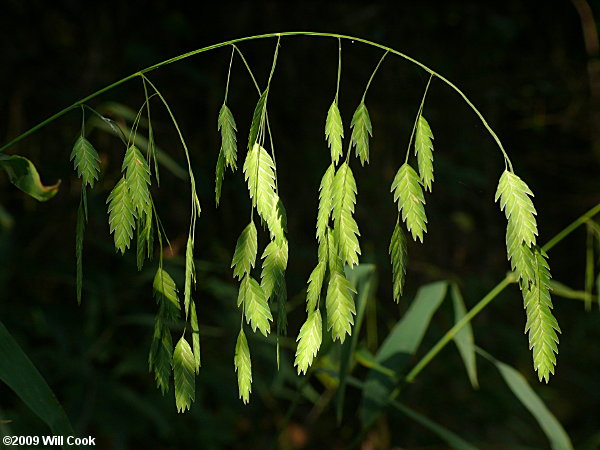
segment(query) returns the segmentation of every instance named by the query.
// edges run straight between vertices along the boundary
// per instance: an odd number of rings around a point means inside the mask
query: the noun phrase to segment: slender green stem
[[[148,95],[148,90],[146,81],[142,76],[142,81],[147,110],[148,130],[148,137],[147,156],[150,168],[152,159],[154,163],[155,176],[157,181],[157,185],[160,186],[160,179],[159,172],[154,143],[154,135],[152,125],[151,117],[150,100],[155,94],[151,96]]]
[[[256,88],[260,97],[261,91],[258,83],[248,63],[243,54],[236,45],[232,45],[235,50],[237,51],[249,73],[249,74],[252,79],[253,83]]]
[[[338,65],[337,78],[336,89],[335,102],[338,103],[339,94],[339,90],[341,77],[341,54],[342,56],[341,40],[342,39],[338,38]]]
[[[404,381],[409,383],[414,381],[417,376],[452,339],[458,332],[480,312],[510,284],[516,282],[516,276],[512,273],[508,275],[489,292],[458,322],[449,330],[443,336],[421,359],[405,377]],[[580,226],[585,223],[592,217],[600,212],[600,202],[577,219],[560,232],[546,244],[542,247],[546,252],[552,248]],[[366,433],[376,421],[378,417],[375,417],[367,424],[362,428],[361,432],[353,442],[350,447],[355,447]],[[394,400],[401,392],[400,387],[396,387],[389,397],[390,402]]]
[[[227,102],[228,92],[229,88],[230,78],[232,68],[232,64],[235,51],[235,46],[232,46],[232,51],[230,59],[229,67],[227,77],[226,88],[224,102],[225,103]]]
[[[362,98],[362,102],[364,103],[366,96],[368,90],[374,78],[374,77],[383,61],[389,52],[389,50],[387,50],[383,55],[376,66],[369,79],[363,94]]]
[[[124,145],[127,145],[127,140],[125,134],[121,128],[117,123],[110,119],[104,116],[94,109],[88,105],[82,103],[81,107],[90,111],[94,114],[101,120],[107,124],[117,137],[121,140]]]
[[[177,121],[169,105],[164,97],[156,87],[145,75],[141,74],[141,75],[152,88],[160,98],[168,113],[172,121],[177,132],[184,150],[188,167],[189,174],[191,182],[192,190],[192,208],[194,212],[199,212],[199,202],[196,194],[195,187],[195,182],[191,165],[189,151],[182,133]]]
[[[273,59],[272,66],[268,80],[267,85],[267,90],[270,86],[270,83],[272,79],[275,69],[278,57],[281,36],[278,36],[275,52]]]
[[[506,288],[510,284],[516,281],[514,275],[510,274],[499,283],[485,296],[459,321],[449,330],[444,335],[414,367],[406,376],[406,382],[413,382],[415,378],[429,363],[454,337],[458,332]]]
[[[570,234],[576,229],[584,223],[585,223],[592,217],[600,213],[600,203],[599,203],[584,214],[556,235],[542,247],[542,250],[546,251],[546,252],[550,250],[557,244]]]
[[[511,283],[516,281],[513,274],[510,274],[503,280],[483,298],[458,322],[441,338],[438,342],[415,366],[406,377],[406,382],[412,382],[415,378],[439,352],[444,347],[445,347],[461,328],[472,319],[500,293],[507,286]],[[589,210],[569,225],[542,247],[543,251],[548,251],[561,241],[580,226],[587,222],[587,220],[600,212],[600,203]]]
[[[586,241],[586,259],[585,282],[585,298],[586,296],[585,307],[586,311],[590,311],[592,307],[592,294],[594,275],[595,272],[594,267],[594,253],[593,248],[594,242],[591,225],[590,227],[588,223],[586,228],[587,232]]]
[[[407,163],[410,155],[410,151],[413,140],[415,134],[419,119],[422,114],[422,109],[423,111],[424,104],[433,75],[431,73],[425,89],[418,111],[413,127],[409,141],[408,147],[405,160],[405,164]]]
[[[81,137],[84,137],[85,135],[85,109],[83,105],[81,105],[82,115],[82,122],[81,133]]]
[[[140,75],[204,52],[242,42],[273,37],[290,36],[310,36],[343,39],[358,42],[381,49],[398,56],[418,66],[422,69],[435,76],[457,92],[475,113],[497,144],[512,171],[512,166],[499,138],[489,125],[481,113],[462,91],[454,84],[422,63],[407,55],[389,47],[361,38],[333,33],[297,31],[270,33],[266,34],[249,36],[235,39],[208,46],[182,54],[148,67],[113,83],[79,100],[36,125],[24,133],[18,136],[0,148],[0,152],[4,151],[75,108],[124,83]]]

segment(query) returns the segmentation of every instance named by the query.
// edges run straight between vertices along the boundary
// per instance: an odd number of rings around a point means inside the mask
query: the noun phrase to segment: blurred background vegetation
[[[274,341],[251,336],[254,392],[249,407],[239,402],[232,358],[240,315],[235,306],[237,284],[229,268],[236,238],[248,219],[249,202],[241,174],[226,173],[220,209],[214,203],[214,170],[219,147],[216,118],[223,98],[230,53],[229,47],[196,56],[148,74],[170,103],[189,145],[203,210],[197,232],[198,304],[203,351],[196,400],[190,412],[177,415],[172,391],[163,398],[146,366],[156,308],[150,285],[156,267],[151,263],[138,273],[134,254],[115,256],[106,218],[106,196],[117,180],[124,148],[118,139],[98,129],[89,134],[102,159],[102,177],[89,197],[90,216],[84,253],[84,295],[81,307],[75,300],[74,232],[80,187],[68,158],[81,124],[77,110],[10,149],[33,160],[46,184],[62,179],[60,193],[48,203],[37,203],[0,176],[0,318],[42,373],[71,418],[78,435],[96,435],[99,448],[346,448],[361,428],[356,412],[362,392],[348,387],[343,424],[337,426],[332,399],[336,389],[321,376],[304,383],[293,371],[293,341],[305,316],[303,304],[306,281],[316,259],[315,227],[318,183],[330,160],[323,133],[325,116],[336,89],[337,43],[334,38],[284,37],[268,103],[277,156],[280,194],[288,211],[290,262],[288,269],[289,324],[280,371],[276,370]],[[413,56],[456,83],[473,100],[502,139],[517,172],[534,191],[542,244],[599,201],[598,48],[585,43],[582,20],[589,34],[596,27],[579,2],[464,1],[428,2],[304,2],[300,5],[272,2],[193,4],[163,1],[106,3],[101,2],[1,0],[0,143],[4,143],[75,100],[140,69],[189,50],[245,35],[301,29],[342,33],[377,41]],[[378,286],[360,342],[373,353],[404,312],[421,284],[443,279],[459,282],[468,308],[503,278],[509,268],[504,243],[505,219],[492,198],[503,166],[499,151],[473,112],[452,90],[434,79],[425,110],[435,136],[436,186],[427,200],[429,231],[423,245],[410,244],[406,295],[398,306],[393,302],[387,248],[397,213],[388,189],[405,151],[428,74],[397,57],[387,57],[366,98],[374,128],[370,166],[363,168],[354,163],[359,193],[356,215],[362,235],[363,261],[377,266]],[[519,289],[511,285],[473,323],[476,343],[523,373],[564,426],[577,448],[600,448],[599,308],[586,313],[580,300],[553,297],[562,332],[557,372],[548,385],[538,383],[524,331],[525,318]],[[511,394],[493,366],[480,360],[480,389],[472,389],[455,346],[448,346],[403,394],[402,402],[484,448],[547,448],[547,441],[532,417]],[[152,191],[173,248],[165,254],[168,269],[182,287],[183,256],[189,217],[188,187],[175,171],[162,167],[160,188]],[[443,448],[440,438],[390,410],[365,437],[364,448]],[[340,106],[346,128],[380,52],[357,43],[344,42]],[[579,291],[584,287],[586,236],[582,227],[549,253],[553,278]],[[242,149],[257,95],[239,59],[235,59],[228,103],[236,117]],[[14,435],[47,435],[47,428],[4,384],[0,388],[0,415]],[[141,83],[135,79],[89,104],[124,124],[115,104],[137,110],[145,98]],[[152,112],[156,143],[181,166],[186,161],[166,112],[156,102]],[[261,85],[267,80],[275,39],[240,44]],[[417,356],[422,355],[453,324],[453,311],[447,302],[435,316]],[[590,2],[591,10],[600,18],[599,2]],[[356,367],[357,377],[364,378],[365,368]]]

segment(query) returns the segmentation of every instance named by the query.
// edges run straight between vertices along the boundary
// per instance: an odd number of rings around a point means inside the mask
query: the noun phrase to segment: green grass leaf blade
[[[431,192],[434,179],[433,160],[433,135],[426,119],[421,115],[418,120],[417,125],[415,139],[415,153],[417,157],[420,177],[422,181],[425,190]]]
[[[427,231],[427,219],[424,208],[425,201],[419,177],[413,168],[406,162],[399,169],[393,181],[391,190],[394,194],[394,201],[398,202],[398,208],[401,213],[402,218],[415,241],[418,239],[423,243],[423,236]]]
[[[191,405],[195,398],[195,359],[191,347],[184,337],[181,337],[175,348],[173,356],[173,367],[176,405],[178,412],[183,413],[186,409],[190,409]]]
[[[85,137],[81,136],[75,142],[70,158],[74,163],[74,168],[81,179],[84,186],[88,184],[91,188],[98,179],[100,171],[100,158],[97,152],[89,141]]]
[[[26,158],[16,155],[10,155],[0,154],[0,169],[4,170],[8,176],[11,183],[19,189],[35,199],[39,201],[46,201],[55,196],[58,191],[60,181],[53,185],[49,186],[43,185],[38,172],[33,163]]]
[[[237,372],[239,397],[246,404],[249,402],[251,390],[252,378],[251,361],[249,349],[246,337],[244,332],[241,329],[236,342],[234,361],[235,371]]]
[[[418,291],[415,298],[401,320],[394,327],[385,339],[375,357],[377,363],[389,369],[397,374],[405,367],[417,350],[429,326],[433,315],[438,309],[446,295],[448,282],[440,281],[422,286]],[[362,424],[369,424],[387,403],[390,394],[396,385],[395,380],[376,371],[371,370],[367,376],[363,392],[363,398],[360,413]]]
[[[342,346],[340,361],[339,376],[339,383],[336,395],[336,413],[338,424],[342,422],[346,386],[350,368],[354,357],[363,320],[365,313],[367,302],[371,300],[376,291],[377,285],[377,277],[376,266],[372,264],[360,264],[351,269],[347,267],[346,272],[346,276],[349,281],[351,287],[356,293],[356,305],[357,313],[352,335]]]
[[[326,119],[325,132],[326,139],[330,148],[332,162],[336,165],[343,154],[342,141],[344,134],[342,120],[336,99],[335,99],[329,108]]]
[[[54,435],[67,436],[75,436],[74,432],[68,417],[52,391],[40,373],[17,342],[0,321],[0,380],[22,400],[43,422],[47,424]]]
[[[453,339],[458,349],[466,369],[472,387],[476,389],[479,387],[478,380],[476,361],[475,345],[472,327],[469,321],[456,333]],[[451,289],[451,294],[453,305],[456,324],[466,315],[466,307],[461,293],[459,288],[456,284],[452,284]]]
[[[369,162],[369,139],[373,135],[370,117],[364,101],[361,101],[354,114],[351,123],[352,132],[351,137],[351,145],[355,147],[355,151],[356,157],[360,159],[362,165]]]
[[[511,366],[494,359],[492,361],[513,393],[525,407],[534,417],[544,432],[554,450],[572,450],[573,446],[568,435],[560,423],[535,392],[524,377],[516,370]]]
[[[458,450],[477,450],[477,447],[475,447],[453,432],[448,429],[406,406],[397,401],[392,401],[391,405],[403,414],[417,423],[418,423],[431,431],[443,440],[451,448]]]
[[[257,228],[252,220],[247,227],[242,232],[237,241],[231,266],[234,270],[234,277],[241,279],[245,274],[249,274],[251,269],[255,264],[257,253]]]

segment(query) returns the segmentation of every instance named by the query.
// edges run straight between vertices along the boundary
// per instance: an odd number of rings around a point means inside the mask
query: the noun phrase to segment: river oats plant
[[[192,51],[137,72],[74,103],[2,147],[1,152],[67,113],[79,109],[84,119],[70,156],[82,186],[76,225],[76,300],[82,302],[84,235],[88,218],[87,195],[100,176],[100,157],[85,133],[87,116],[121,139],[123,146],[121,176],[106,199],[109,226],[117,253],[135,251],[138,269],[142,269],[147,260],[158,259],[152,287],[157,309],[148,362],[158,387],[165,394],[173,384],[177,411],[189,409],[195,397],[195,377],[201,365],[199,314],[193,293],[196,281],[195,254],[195,230],[201,211],[191,160],[193,154],[165,97],[149,78],[148,73],[188,57],[219,48],[230,48],[224,101],[217,115],[216,133],[220,133],[221,147],[216,155],[215,200],[218,207],[225,178],[239,172],[247,184],[249,200],[248,220],[240,230],[231,261],[232,276],[239,281],[237,304],[241,317],[235,348],[231,349],[241,401],[250,402],[253,377],[249,333],[276,334],[278,366],[280,349],[279,338],[287,333],[286,300],[286,271],[288,264],[288,239],[285,208],[280,195],[273,133],[269,121],[270,85],[276,72],[281,40],[293,35],[328,37],[337,41],[338,76],[329,110],[324,112],[324,150],[328,148],[331,159],[318,188],[318,210],[316,214],[316,240],[318,244],[316,263],[308,278],[306,293],[306,318],[299,330],[289,330],[298,337],[294,364],[299,375],[308,373],[315,362],[326,333],[346,351],[356,350],[356,337],[365,306],[356,278],[361,256],[360,231],[355,215],[358,187],[353,170],[368,165],[374,128],[367,105],[367,93],[387,58],[397,56],[417,65],[429,75],[414,121],[403,164],[397,170],[390,187],[390,213],[397,207],[397,219],[390,233],[389,254],[392,271],[390,291],[395,302],[402,301],[409,261],[407,239],[423,242],[427,233],[427,197],[433,194],[435,177],[434,126],[426,118],[427,94],[432,83],[442,83],[455,90],[475,113],[498,146],[505,164],[499,178],[495,200],[506,217],[506,247],[511,273],[468,313],[456,284],[450,287],[458,318],[455,325],[404,379],[410,382],[451,339],[457,341],[474,386],[474,346],[469,323],[503,288],[516,281],[522,294],[529,344],[538,378],[547,382],[555,371],[560,329],[552,310],[552,282],[547,251],[580,224],[593,223],[591,219],[599,210],[598,205],[543,247],[539,245],[533,192],[517,174],[499,138],[465,94],[444,77],[414,59],[391,48],[362,39],[328,33],[288,32],[241,38]],[[185,279],[181,291],[163,265],[163,249],[170,244],[151,193],[160,185],[159,167],[161,163],[154,138],[151,111],[158,104],[165,108],[177,133],[186,160],[190,194],[190,218],[185,254]],[[346,39],[360,42],[383,52],[364,88],[364,92],[350,120],[344,119],[339,107],[343,44]],[[91,100],[128,81],[140,81],[145,97],[130,126],[119,125],[90,106]],[[258,97],[247,139],[238,129],[228,97],[232,70],[238,61],[251,78]],[[39,200],[49,200],[59,187],[42,185],[35,167],[23,157],[1,155],[0,163],[15,185]],[[245,41],[268,38],[276,39],[271,68],[265,84],[258,81],[238,45]],[[399,395],[398,379],[382,376],[384,357],[360,354],[365,366],[378,369],[361,386],[379,392],[379,409]],[[446,281],[422,287],[398,329],[407,324],[418,305],[433,312],[446,294]],[[343,386],[351,381],[346,368],[339,375],[340,396],[343,401]],[[375,413],[362,417],[369,424],[377,417]],[[593,280],[590,276],[588,298],[591,303]],[[147,129],[147,137],[140,146],[142,129]],[[331,74],[332,88],[337,75]]]

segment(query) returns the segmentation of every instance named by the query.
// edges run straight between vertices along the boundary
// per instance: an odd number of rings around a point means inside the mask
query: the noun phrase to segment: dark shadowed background
[[[220,208],[214,202],[214,170],[219,147],[217,116],[224,95],[230,47],[201,54],[147,74],[169,101],[189,145],[203,210],[195,240],[199,283],[197,298],[203,350],[195,403],[189,413],[177,415],[172,391],[163,398],[146,366],[156,308],[151,289],[154,263],[137,272],[134,254],[115,256],[106,218],[105,199],[117,180],[124,148],[118,139],[97,129],[89,134],[102,158],[102,176],[89,198],[90,213],[84,257],[84,297],[80,308],[75,299],[74,231],[80,187],[68,158],[80,126],[81,115],[75,110],[9,150],[32,159],[46,184],[62,179],[59,195],[41,204],[15,189],[3,174],[0,178],[0,318],[47,379],[80,435],[96,435],[99,448],[264,448],[277,442],[283,448],[345,448],[361,428],[356,413],[361,391],[349,388],[343,424],[337,427],[331,398],[335,390],[313,376],[306,394],[291,411],[299,380],[293,372],[293,341],[305,316],[303,304],[306,281],[318,255],[314,234],[319,180],[330,162],[323,132],[326,113],[335,93],[338,48],[335,38],[283,37],[269,99],[269,111],[276,149],[280,193],[288,212],[290,263],[288,268],[289,326],[280,372],[276,371],[273,341],[251,337],[254,385],[250,405],[239,402],[232,358],[240,319],[235,303],[237,285],[229,268],[236,238],[248,219],[250,205],[241,172],[226,174]],[[78,99],[140,69],[185,52],[233,38],[276,31],[328,31],[369,39],[409,54],[456,83],[471,98],[500,137],[518,173],[535,193],[541,244],[599,201],[598,72],[585,45],[581,18],[572,2],[471,1],[362,3],[309,2],[182,3],[161,1],[105,3],[101,2],[1,0],[0,5],[0,144],[5,142]],[[475,114],[451,88],[434,79],[424,108],[435,137],[435,185],[427,199],[428,229],[424,245],[410,243],[406,294],[398,306],[393,302],[387,248],[397,212],[388,188],[404,156],[428,74],[407,62],[390,54],[381,67],[366,97],[374,129],[369,166],[352,163],[359,190],[356,216],[361,231],[362,261],[378,265],[377,314],[367,342],[373,352],[405,310],[421,284],[442,279],[458,280],[470,307],[502,278],[509,268],[504,242],[505,218],[492,198],[503,166],[499,150]],[[600,441],[599,320],[597,309],[586,313],[580,300],[555,298],[555,312],[562,330],[557,372],[548,385],[539,383],[532,367],[520,292],[512,285],[473,321],[476,343],[523,373],[565,427],[577,447],[595,449]],[[490,364],[480,359],[480,390],[472,390],[455,346],[447,347],[404,394],[404,403],[484,448],[547,448],[545,437]],[[165,262],[182,287],[184,249],[189,218],[189,188],[176,174],[163,167],[160,188],[152,191],[172,246]],[[362,44],[343,41],[340,107],[346,130],[367,81],[382,52]],[[366,438],[365,448],[442,448],[438,437],[391,411]],[[585,233],[582,228],[551,251],[553,278],[575,289],[584,289]],[[233,63],[228,103],[238,124],[241,159],[256,98],[255,90],[239,57]],[[45,425],[8,389],[0,385],[0,419],[9,418],[12,435],[47,435]],[[136,79],[91,101],[89,105],[110,115],[111,101],[137,111],[144,100],[142,84]],[[185,158],[168,116],[157,101],[152,112],[157,144],[184,168]],[[266,83],[276,39],[268,39],[239,44],[262,86]],[[418,355],[427,350],[453,323],[450,303],[437,313]],[[600,18],[599,2],[590,2],[593,12]]]

